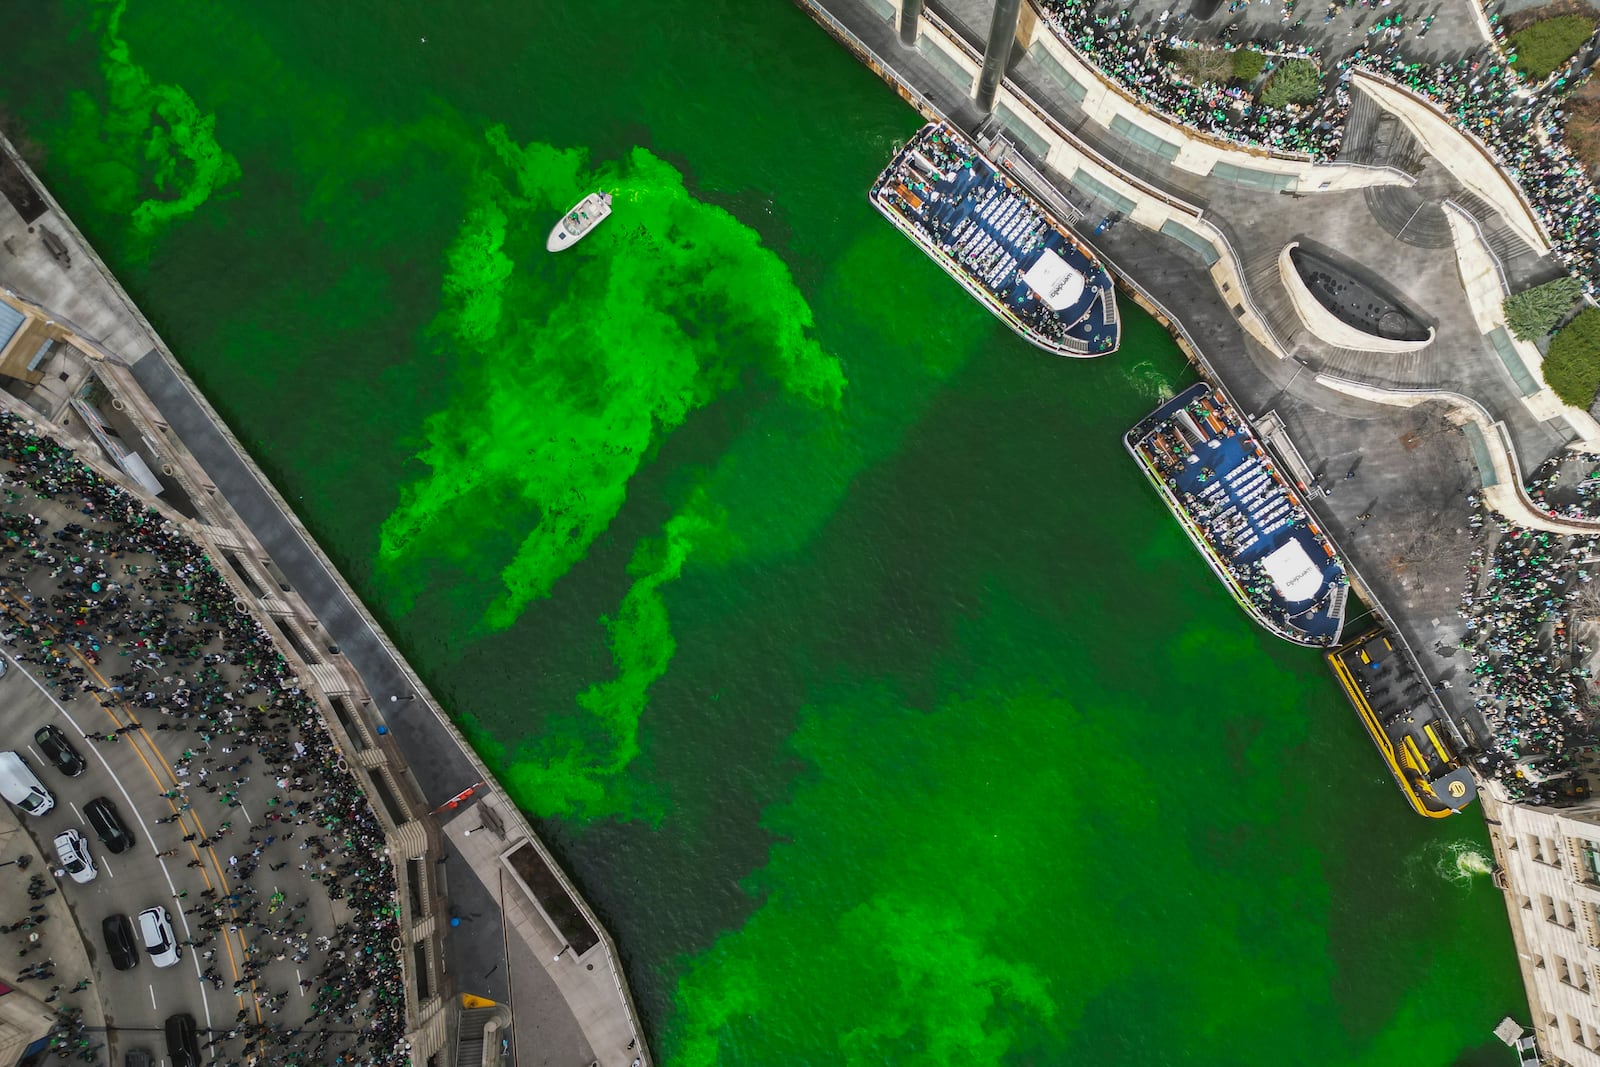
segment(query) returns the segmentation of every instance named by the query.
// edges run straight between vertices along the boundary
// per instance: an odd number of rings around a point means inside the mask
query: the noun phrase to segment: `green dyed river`
[[[1478,813],[1435,825],[1411,815],[1315,653],[1272,640],[1229,601],[1120,447],[1119,433],[1192,375],[1164,333],[1128,303],[1123,351],[1095,362],[1053,360],[1012,336],[868,207],[865,188],[919,118],[785,0],[251,4],[74,3],[12,12],[0,99],[29,132],[38,168],[191,372],[551,839],[620,940],[654,1047],[669,1065],[1500,1065],[1511,1061],[1489,1030],[1526,1007]],[[545,232],[565,208],[596,186],[616,190],[615,216],[573,253],[544,254]]]

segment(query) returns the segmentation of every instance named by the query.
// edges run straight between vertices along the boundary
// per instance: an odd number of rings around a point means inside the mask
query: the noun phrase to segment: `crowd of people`
[[[1600,455],[1577,451],[1565,451],[1557,457],[1541,465],[1527,481],[1528,495],[1534,504],[1553,517],[1600,521]]]
[[[1045,19],[1060,37],[1093,63],[1103,73],[1135,95],[1144,106],[1216,138],[1317,159],[1329,159],[1339,148],[1350,100],[1347,88],[1341,82],[1313,103],[1276,109],[1258,106],[1247,88],[1228,84],[1197,84],[1179,75],[1166,51],[1194,47],[1194,40],[1161,27],[1154,33],[1144,31],[1126,9],[1089,0],[1046,0]],[[1291,58],[1318,59],[1318,54],[1284,40],[1255,46],[1278,62]]]
[[[1584,564],[1600,543],[1600,537],[1577,538],[1514,527],[1500,516],[1487,512],[1474,494],[1472,527],[1489,541],[1475,548],[1466,565],[1467,579],[1460,610],[1467,629],[1462,644],[1471,653],[1474,703],[1494,733],[1475,757],[1479,774],[1498,778],[1513,799],[1557,805],[1578,794],[1583,762],[1600,751],[1600,735],[1593,727],[1589,710],[1589,648],[1574,632],[1574,606],[1593,577]]]
[[[11,414],[0,412],[0,609],[0,635],[23,665],[60,700],[95,698],[127,724],[97,738],[115,744],[127,730],[172,738],[185,747],[172,762],[176,784],[163,795],[170,806],[173,843],[211,850],[228,876],[222,887],[177,895],[198,929],[186,946],[201,955],[204,981],[223,986],[219,939],[235,939],[244,959],[232,986],[242,1006],[227,1027],[208,1034],[218,1064],[338,1064],[344,1067],[398,1067],[409,1062],[399,933],[398,887],[381,826],[356,781],[349,773],[317,708],[254,617],[238,608],[234,595],[200,547],[176,526]],[[312,936],[308,898],[289,903],[268,878],[255,878],[262,862],[274,873],[292,864],[336,902],[345,919],[323,936]],[[238,792],[257,775],[276,787],[262,809],[245,819]],[[295,968],[310,962],[313,977],[296,982]],[[218,823],[195,818],[204,804]],[[33,505],[40,498],[61,506],[51,510]]]
[[[1380,76],[1428,99],[1456,125],[1477,138],[1524,193],[1568,268],[1585,282],[1591,295],[1600,294],[1600,192],[1580,161],[1565,145],[1560,104],[1563,93],[1577,86],[1562,73],[1552,76],[1552,92],[1535,94],[1505,61],[1499,46],[1486,45],[1476,53],[1442,64],[1413,61],[1403,52],[1403,26],[1390,19],[1326,69],[1321,96],[1313,102],[1277,109],[1261,106],[1244,86],[1198,85],[1180,76],[1166,52],[1196,45],[1161,19],[1152,33],[1140,27],[1125,8],[1097,0],[1045,0],[1045,17],[1059,37],[1150,109],[1215,138],[1322,161],[1332,160],[1342,145],[1351,102],[1348,80],[1357,70]],[[1276,63],[1296,56],[1320,62],[1322,53],[1283,40],[1253,44]],[[1328,15],[1346,7],[1345,0],[1333,0]],[[1416,24],[1418,34],[1427,32],[1427,21]],[[1489,19],[1499,37],[1498,20]]]

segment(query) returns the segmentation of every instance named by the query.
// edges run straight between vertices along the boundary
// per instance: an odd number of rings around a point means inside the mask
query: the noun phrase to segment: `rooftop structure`
[[[1066,356],[1097,356],[1116,350],[1121,336],[1112,279],[1094,255],[1032,195],[950,127],[935,122],[922,129],[895,157],[871,188],[872,204],[978,299],[1028,341],[1047,351]]]
[[[1125,444],[1235,599],[1265,627],[1289,641],[1309,645],[1330,645],[1341,631],[1348,588],[1341,560],[1242,417],[1226,399],[1202,381],[1161,406],[1126,435]]]
[[[1493,851],[1495,882],[1504,890],[1519,961],[1533,1010],[1533,1027],[1544,1062],[1581,1067],[1600,1067],[1600,802],[1591,800],[1567,809],[1507,803],[1495,788],[1486,788],[1483,803]],[[1519,1049],[1520,1062],[1529,1062]]]

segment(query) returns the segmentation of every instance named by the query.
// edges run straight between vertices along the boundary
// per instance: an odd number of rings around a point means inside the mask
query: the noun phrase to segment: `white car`
[[[77,829],[68,829],[56,835],[54,844],[60,866],[69,874],[75,883],[84,884],[92,881],[97,877],[98,871],[89,853],[87,841]]]
[[[181,957],[181,951],[177,943],[166,909],[161,905],[139,912],[138,924],[143,943],[155,966],[159,968],[169,967],[178,963]]]
[[[55,806],[55,799],[48,789],[42,784],[23,758],[15,751],[2,751],[0,755],[0,796],[34,816],[43,816]]]

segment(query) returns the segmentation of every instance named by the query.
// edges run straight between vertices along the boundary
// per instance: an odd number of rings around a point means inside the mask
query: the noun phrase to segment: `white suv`
[[[176,965],[182,956],[166,910],[162,905],[139,912],[138,924],[144,944],[155,966],[160,968]]]
[[[68,829],[56,835],[54,843],[60,866],[70,875],[74,882],[84,884],[92,881],[96,878],[98,871],[89,853],[87,842],[83,835],[76,829]]]

